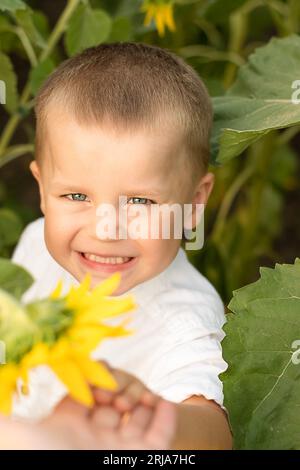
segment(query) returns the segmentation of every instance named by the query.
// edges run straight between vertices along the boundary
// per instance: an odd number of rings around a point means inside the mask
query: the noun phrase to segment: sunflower
[[[132,296],[117,298],[109,297],[119,285],[121,273],[115,273],[91,291],[90,287],[91,275],[87,275],[79,286],[72,286],[66,296],[61,297],[62,283],[60,282],[47,300],[47,306],[45,310],[45,302],[38,301],[35,305],[30,305],[28,311],[32,314],[34,311],[34,319],[39,326],[39,331],[46,323],[48,329],[52,319],[51,314],[57,316],[58,305],[62,313],[68,312],[68,320],[67,327],[61,330],[55,340],[47,341],[49,334],[45,335],[42,331],[35,335],[36,341],[31,347],[18,361],[5,364],[0,367],[0,411],[4,414],[11,414],[12,400],[18,379],[22,379],[23,390],[26,394],[28,379],[28,372],[33,368],[39,365],[48,365],[67,388],[70,396],[79,402],[89,407],[93,406],[93,397],[89,385],[112,390],[116,388],[117,384],[111,374],[103,364],[93,361],[90,357],[92,351],[104,338],[123,336],[133,333],[125,327],[129,321],[130,317],[125,318],[118,326],[111,326],[103,323],[104,320],[124,313],[136,307]],[[20,304],[17,310],[19,314],[27,307]],[[43,323],[39,317],[39,308],[42,310]]]

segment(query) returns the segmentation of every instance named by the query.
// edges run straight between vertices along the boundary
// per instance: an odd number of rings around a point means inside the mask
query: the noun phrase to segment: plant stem
[[[7,149],[6,153],[2,155],[0,162],[0,169],[6,164],[11,161],[18,157],[27,153],[34,153],[34,145],[32,144],[25,144],[23,145],[17,145],[13,147]]]
[[[246,182],[251,176],[254,172],[253,166],[249,165],[244,168],[244,169],[236,178],[226,193],[220,208],[218,212],[214,226],[212,237],[215,240],[222,237],[222,233],[226,220],[227,216],[232,205],[236,197],[240,190]]]
[[[36,67],[37,63],[37,58],[35,52],[29,39],[27,35],[24,30],[20,27],[16,27],[15,29],[14,27],[14,31],[19,38],[23,46],[32,67]]]
[[[237,12],[230,15],[229,20],[230,30],[229,47],[227,53],[234,54],[241,56],[240,52],[244,44],[247,34],[248,18],[246,14],[240,13],[238,9]],[[224,77],[223,81],[225,89],[229,88],[234,81],[237,69],[237,64],[230,63],[225,67]]]
[[[39,59],[40,62],[46,59],[50,54],[64,32],[67,26],[67,24],[74,11],[78,5],[81,0],[69,0],[66,7],[59,18],[54,29],[53,30],[50,36],[47,44]]]
[[[69,19],[78,5],[80,0],[69,0],[66,6],[56,24],[48,40],[47,44],[45,48],[42,52],[39,58],[39,62],[45,60],[50,54],[64,32],[66,28]],[[11,116],[6,125],[3,131],[0,142],[0,158],[9,144],[10,141],[21,119],[21,114],[17,111]],[[25,105],[30,96],[31,92],[29,80],[28,80],[25,86],[20,99],[20,105]]]

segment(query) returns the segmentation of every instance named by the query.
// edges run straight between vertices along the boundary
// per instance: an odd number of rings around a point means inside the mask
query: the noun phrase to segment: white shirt
[[[93,358],[105,360],[114,367],[122,369],[138,377],[149,389],[170,401],[180,402],[193,395],[204,395],[207,399],[214,400],[223,407],[223,397],[222,384],[218,375],[228,367],[222,356],[221,341],[225,335],[222,328],[225,322],[224,307],[219,295],[207,279],[190,263],[184,250],[180,248],[175,258],[163,272],[129,290],[124,295],[133,294],[138,308],[131,313],[132,319],[128,327],[135,330],[134,335],[104,340],[92,354]],[[63,280],[65,293],[71,285],[79,283],[50,256],[44,241],[44,219],[40,218],[27,226],[13,255],[13,261],[27,269],[35,279],[34,283],[22,297],[25,302],[48,296],[55,287],[59,279]],[[30,393],[26,396],[20,395],[14,399],[14,415],[31,419],[38,419],[47,415],[66,393],[65,387],[47,366],[39,366],[30,372]],[[108,323],[116,324],[120,322],[120,318],[113,318]]]

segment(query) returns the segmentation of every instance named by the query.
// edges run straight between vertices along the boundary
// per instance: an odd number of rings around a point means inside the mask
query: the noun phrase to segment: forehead
[[[43,160],[53,172],[69,173],[71,175],[79,171],[82,177],[86,174],[106,174],[113,171],[115,178],[126,175],[127,178],[149,176],[158,172],[165,178],[170,172],[178,167],[178,158],[183,152],[181,135],[170,124],[154,130],[147,129],[123,130],[107,123],[103,125],[92,123],[79,124],[72,115],[59,108],[51,107],[48,112],[45,127],[43,150]]]

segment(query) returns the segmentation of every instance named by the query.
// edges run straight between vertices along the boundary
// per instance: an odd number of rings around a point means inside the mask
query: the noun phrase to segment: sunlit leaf
[[[228,314],[228,321],[225,327],[226,336],[222,344],[224,357],[230,368],[221,376],[224,383],[225,405],[229,411],[231,425],[233,430],[235,449],[300,449],[300,414],[298,410],[300,403],[300,262],[299,258],[293,265],[285,264],[281,265],[277,264],[274,269],[268,268],[260,268],[261,277],[257,282],[235,291],[228,308],[234,313]]]
[[[103,42],[107,39],[110,33],[112,24],[111,19],[107,13],[103,10],[97,9],[92,9],[87,5],[80,4],[70,20],[65,38],[65,44],[67,52],[71,56],[78,52],[79,52],[86,48],[94,46]]]
[[[0,0],[0,9],[1,11],[5,11],[5,10],[14,12],[15,11],[19,9],[26,9],[27,6],[25,2],[21,0]]]
[[[300,123],[300,104],[295,104],[292,100],[292,95],[296,91],[291,85],[300,77],[300,36],[293,35],[283,39],[274,38],[265,46],[257,49],[249,58],[248,63],[240,68],[236,81],[224,96],[213,98],[215,118],[212,143],[213,153],[213,162],[223,163],[237,156],[251,144],[274,129],[279,129],[292,126]]]
[[[17,265],[6,259],[0,258],[0,288],[6,291],[11,294],[15,297],[19,299],[25,291],[29,288],[33,281],[32,276],[22,267]]]

